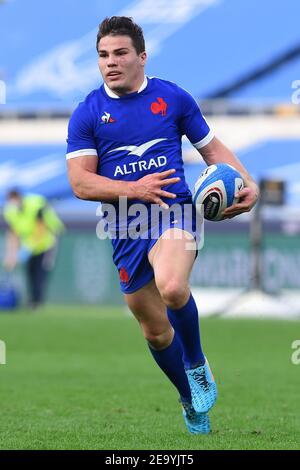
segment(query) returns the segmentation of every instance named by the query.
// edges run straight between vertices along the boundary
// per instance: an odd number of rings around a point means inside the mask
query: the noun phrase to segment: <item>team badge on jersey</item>
[[[159,97],[158,96],[157,101],[151,103],[151,110],[153,114],[157,114],[161,113],[162,116],[166,116],[167,108],[168,105],[167,104],[164,100],[163,98]]]
[[[129,280],[129,276],[125,268],[123,267],[122,266],[119,272],[120,277],[120,281],[123,283],[128,284]]]
[[[104,113],[101,118],[101,124],[105,124],[112,123],[116,122],[115,119],[113,119],[109,113],[105,112]]]

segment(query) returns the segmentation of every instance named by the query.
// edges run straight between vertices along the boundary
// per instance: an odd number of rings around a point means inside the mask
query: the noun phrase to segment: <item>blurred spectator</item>
[[[7,232],[4,261],[4,266],[7,271],[12,271],[18,263],[25,263],[29,294],[30,304],[33,309],[43,303],[45,299],[46,286],[50,271],[53,269],[55,261],[58,236],[64,231],[64,225],[55,212],[48,204],[47,200],[43,196],[32,194],[23,196],[18,190],[11,190],[7,195],[6,203],[3,212],[4,218],[7,223],[9,228]]]

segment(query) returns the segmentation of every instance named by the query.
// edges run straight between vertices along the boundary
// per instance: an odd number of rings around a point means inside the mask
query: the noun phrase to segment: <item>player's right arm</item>
[[[160,173],[155,173],[147,175],[136,181],[131,182],[111,179],[97,174],[98,156],[92,155],[86,155],[80,157],[72,158],[67,160],[68,174],[69,180],[73,191],[76,196],[81,199],[87,200],[108,202],[117,201],[119,197],[125,196],[129,199],[135,199],[158,204],[163,207],[169,207],[163,202],[162,197],[174,199],[177,195],[163,190],[164,186],[176,183],[181,179],[177,177],[173,178],[171,176],[175,173],[175,169],[168,170]]]

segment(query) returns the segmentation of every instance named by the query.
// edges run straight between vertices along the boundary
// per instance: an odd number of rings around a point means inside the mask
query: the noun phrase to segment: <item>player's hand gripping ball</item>
[[[194,187],[193,194],[193,201],[199,214],[203,214],[205,219],[212,221],[219,221],[223,219],[222,213],[227,208],[238,202],[236,195],[238,192],[244,188],[244,182],[239,172],[233,167],[231,165],[222,163],[208,166],[200,175]]]

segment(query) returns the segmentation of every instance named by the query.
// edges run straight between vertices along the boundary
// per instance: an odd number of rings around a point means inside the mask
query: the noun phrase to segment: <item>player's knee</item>
[[[173,333],[171,326],[166,329],[167,330],[161,331],[156,331],[149,329],[145,329],[144,332],[144,336],[149,345],[155,349],[160,350],[165,348],[169,346],[169,345],[172,341]]]
[[[176,309],[177,308],[181,308],[187,301],[189,291],[188,286],[184,284],[178,280],[175,279],[171,279],[166,282],[162,284],[159,290],[163,301],[168,307]]]

